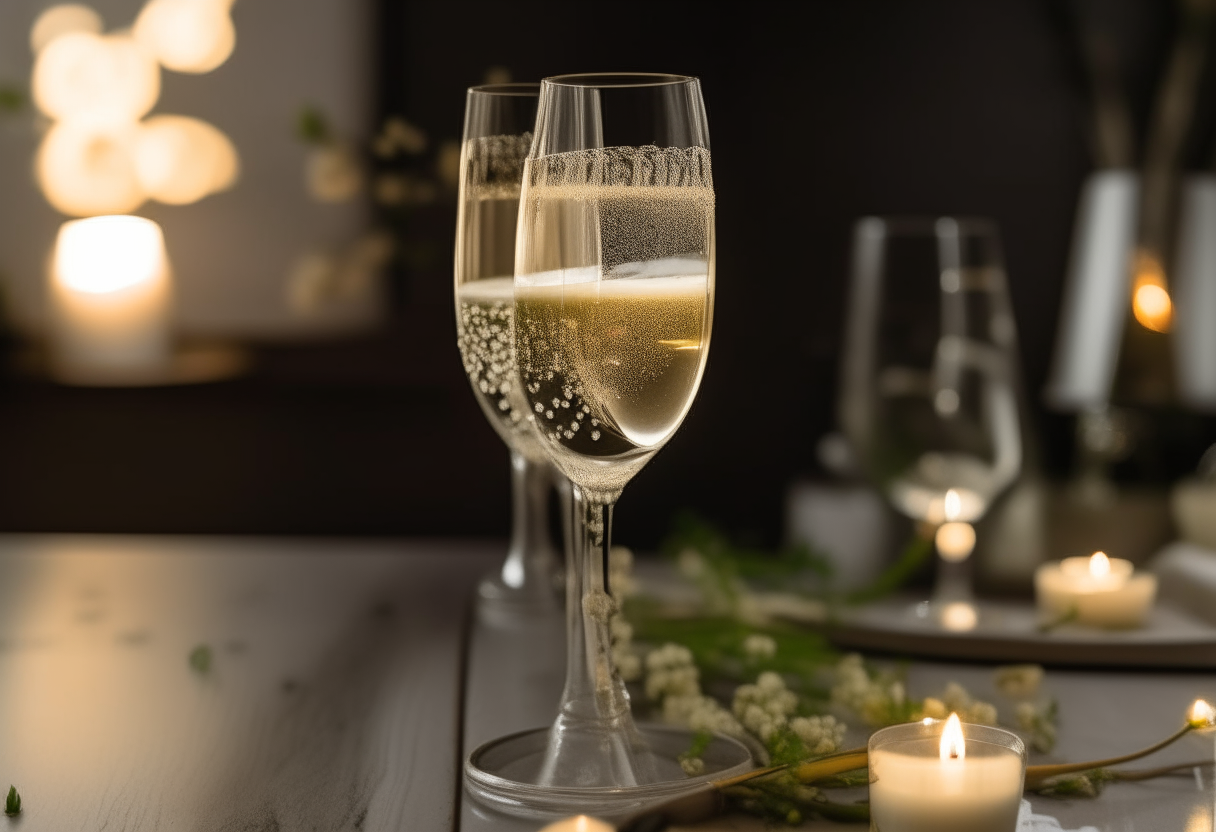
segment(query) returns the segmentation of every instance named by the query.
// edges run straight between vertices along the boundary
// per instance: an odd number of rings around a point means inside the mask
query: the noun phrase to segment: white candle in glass
[[[1035,580],[1037,601],[1041,610],[1052,617],[1073,617],[1079,622],[1102,627],[1123,628],[1141,626],[1152,607],[1157,589],[1156,576],[1146,573],[1136,573],[1128,560],[1108,557],[1100,551],[1089,557],[1070,557],[1061,562],[1043,564],[1036,571]]]
[[[586,815],[580,815],[563,819],[552,823],[544,827],[540,832],[615,832],[615,827],[605,822]]]
[[[132,216],[104,216],[67,222],[60,228],[50,274],[50,301],[53,315],[54,359],[57,366],[72,373],[151,371],[165,364],[169,356],[168,314],[171,297],[170,276],[161,228],[153,221]]]
[[[1015,832],[1024,781],[1025,748],[1015,734],[986,726],[961,725],[956,714],[944,723],[933,720],[887,728],[874,734],[869,743],[870,801],[872,828],[888,832]]]

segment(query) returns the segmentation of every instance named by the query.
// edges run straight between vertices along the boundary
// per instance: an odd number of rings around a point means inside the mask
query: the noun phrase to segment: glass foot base
[[[504,814],[540,820],[586,814],[610,820],[630,815],[646,805],[671,799],[714,781],[745,773],[754,767],[750,752],[740,741],[717,734],[702,756],[705,766],[702,774],[691,778],[682,771],[677,758],[690,748],[694,734],[690,730],[661,725],[640,723],[636,727],[647,745],[661,781],[644,785],[621,787],[549,787],[536,784],[549,738],[549,727],[512,734],[484,744],[469,754],[464,767],[466,790],[481,804]]]
[[[552,587],[531,585],[518,588],[507,586],[503,581],[500,574],[496,571],[482,579],[477,589],[476,610],[479,619],[490,626],[505,627],[562,614],[563,600]]]

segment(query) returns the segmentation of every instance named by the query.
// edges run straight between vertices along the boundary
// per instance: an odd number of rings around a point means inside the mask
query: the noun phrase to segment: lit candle
[[[1070,557],[1059,563],[1042,564],[1036,571],[1035,581],[1038,604],[1043,612],[1054,618],[1070,616],[1079,622],[1106,628],[1125,628],[1141,626],[1154,602],[1157,586],[1156,576],[1146,573],[1135,573],[1129,560],[1108,558],[1102,551],[1088,557]]]
[[[615,832],[615,827],[603,821],[584,815],[566,818],[547,825],[539,832]]]
[[[927,719],[919,723],[893,726],[876,732],[869,741],[870,801],[872,828],[888,832],[1015,832],[1024,779],[1025,747],[1015,734],[988,726],[963,725],[954,714],[945,722]]]
[[[161,229],[154,221],[132,216],[105,216],[67,222],[60,228],[50,278],[50,300],[53,314],[55,367],[70,376],[149,371],[165,365],[169,355],[168,316],[171,292],[169,271]]]

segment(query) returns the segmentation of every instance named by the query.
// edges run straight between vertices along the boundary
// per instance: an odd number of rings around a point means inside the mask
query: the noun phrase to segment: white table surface
[[[1216,673],[1109,671],[1048,669],[1044,685],[1060,704],[1059,741],[1051,757],[1032,756],[1032,762],[1089,760],[1130,752],[1153,743],[1180,727],[1188,706],[1200,696],[1216,703]],[[465,752],[482,742],[513,731],[535,727],[551,720],[560,694],[561,664],[560,621],[554,620],[513,632],[476,624],[472,632],[466,693]],[[1065,830],[1091,826],[1103,832],[1211,832],[1216,795],[1211,766],[1148,782],[1110,784],[1098,799],[1060,799],[1032,796],[1033,811],[1058,818]],[[958,681],[978,697],[994,700],[991,666],[915,662],[908,668],[910,694],[929,695],[940,691],[948,680]],[[460,828],[466,832],[489,830],[532,832],[543,824],[507,818],[482,809],[465,793]],[[1169,749],[1136,765],[1146,767],[1213,758],[1215,738],[1210,734],[1189,736]],[[731,816],[696,826],[699,832],[721,831],[758,832],[770,827],[751,817]],[[808,830],[865,830],[863,825],[814,821],[799,827]]]
[[[467,602],[477,578],[501,557],[501,547],[466,543],[206,538],[0,537],[0,789],[15,783],[23,798],[23,814],[9,824],[22,832],[212,830],[452,830],[459,800],[459,728],[462,649]],[[201,675],[187,663],[191,650],[209,644],[213,657],[210,671]]]

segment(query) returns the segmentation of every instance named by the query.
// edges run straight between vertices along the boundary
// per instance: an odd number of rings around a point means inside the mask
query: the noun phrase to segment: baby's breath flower
[[[948,718],[950,712],[946,705],[941,700],[934,697],[926,697],[923,701],[921,708],[921,712],[924,718],[939,719],[944,719]]]
[[[784,681],[779,674],[769,671],[760,674],[755,684],[740,685],[736,691],[731,710],[743,726],[766,742],[788,724],[788,718],[796,710],[798,702],[797,695],[786,688]]]
[[[832,716],[795,717],[789,721],[789,727],[803,742],[810,753],[816,755],[832,753],[841,747],[847,727]]]
[[[699,757],[680,758],[680,765],[683,770],[688,776],[693,777],[703,774],[705,769],[705,764],[703,759]]]
[[[632,573],[634,560],[634,555],[627,546],[612,546],[608,554],[609,568],[609,582],[612,595],[618,599],[626,598],[636,593],[637,585]]]
[[[691,580],[697,580],[704,574],[706,567],[703,556],[693,548],[684,548],[677,557],[677,566],[681,574]]]
[[[1026,664],[1000,667],[995,670],[994,675],[995,685],[1000,692],[1011,699],[1031,699],[1037,695],[1044,676],[1044,670],[1042,666],[1034,664]]]
[[[769,636],[761,634],[753,634],[746,637],[743,643],[743,651],[748,658],[756,660],[770,659],[774,657],[777,649],[775,640]]]
[[[652,651],[646,658],[646,673],[645,690],[648,698],[660,701],[669,696],[695,695],[700,693],[698,669],[694,665],[691,651],[680,645],[669,643]]]
[[[696,731],[709,731],[739,737],[745,733],[743,726],[714,698],[699,694],[667,696],[663,702],[663,720],[670,724],[686,727]]]

